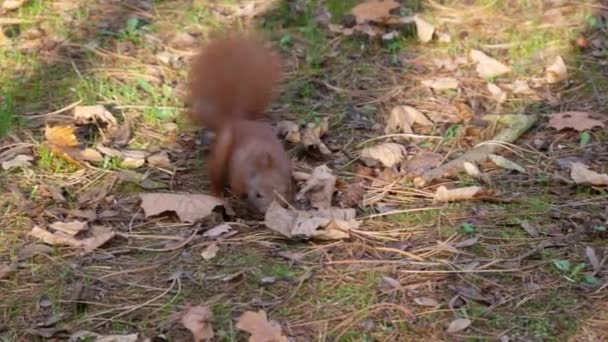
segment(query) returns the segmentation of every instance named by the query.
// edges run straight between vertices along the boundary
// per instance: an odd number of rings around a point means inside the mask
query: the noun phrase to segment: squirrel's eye
[[[262,198],[262,194],[260,193],[256,193],[256,198]]]

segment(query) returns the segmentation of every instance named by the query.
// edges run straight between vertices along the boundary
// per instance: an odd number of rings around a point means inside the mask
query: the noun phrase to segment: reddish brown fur
[[[265,47],[264,43],[260,38],[250,34],[237,33],[224,36],[219,36],[208,43],[198,56],[194,58],[190,74],[189,91],[187,101],[190,106],[189,117],[195,122],[206,126],[215,132],[226,122],[230,122],[235,119],[258,119],[263,117],[264,111],[272,99],[274,87],[281,77],[281,62],[279,56],[269,48]]]
[[[274,197],[275,192],[291,203],[293,196],[293,186],[291,162],[281,143],[269,125],[255,120],[262,117],[265,109],[272,99],[273,89],[280,76],[280,61],[274,53],[263,45],[262,41],[254,37],[241,34],[237,34],[212,40],[194,62],[191,75],[190,90],[188,101],[191,105],[190,118],[196,122],[205,125],[217,134],[208,159],[208,167],[212,194],[219,197],[223,196],[223,188],[228,180],[234,194],[249,201],[255,208],[263,212],[267,209]]]

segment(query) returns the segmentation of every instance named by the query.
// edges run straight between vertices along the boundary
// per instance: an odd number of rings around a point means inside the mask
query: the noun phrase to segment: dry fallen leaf
[[[499,103],[504,103],[507,99],[507,93],[500,88],[500,87],[493,83],[487,83],[487,88],[491,95],[493,99]]]
[[[90,148],[84,148],[86,149],[80,151],[79,155],[82,159],[83,160],[94,162],[102,162],[104,159],[100,152],[94,149]]]
[[[381,172],[379,173],[371,183],[371,187],[378,188],[382,188],[396,181],[401,178],[401,175],[393,168],[386,168]]]
[[[599,186],[603,186],[608,185],[608,174],[602,174],[589,170],[587,166],[579,162],[573,162],[571,165],[571,177],[575,183],[580,184],[589,184]]]
[[[149,165],[154,167],[158,167],[167,168],[171,167],[171,161],[167,152],[165,151],[161,151],[156,153],[149,155],[146,159]]]
[[[532,89],[531,89],[526,80],[515,80],[510,86],[511,91],[515,94],[520,95],[534,95],[537,93]]]
[[[499,155],[493,154],[488,155],[488,157],[493,163],[502,168],[511,170],[515,170],[521,173],[525,173],[525,169],[520,165],[510,160]]]
[[[449,325],[446,331],[447,333],[451,334],[459,332],[463,330],[464,330],[471,325],[472,321],[469,319],[464,318],[460,318],[452,321]]]
[[[285,120],[278,123],[277,126],[278,135],[285,139],[287,141],[291,143],[299,143],[302,139],[300,131],[300,128],[298,124],[292,121]]]
[[[434,202],[449,202],[473,199],[475,195],[476,195],[482,191],[482,188],[478,186],[474,186],[452,189],[448,189],[444,186],[440,186],[437,190],[434,197]]]
[[[356,212],[354,209],[348,209],[332,208],[325,210],[302,211],[291,209],[286,209],[276,202],[273,202],[265,215],[265,225],[270,229],[291,239],[308,238],[323,240],[333,240],[347,238],[350,236],[349,231],[354,228],[358,228],[359,222],[355,220]]]
[[[209,260],[215,257],[219,251],[219,245],[215,242],[211,244],[201,252],[201,257],[206,260]]]
[[[361,152],[361,160],[368,165],[372,166],[379,162],[386,167],[391,167],[402,162],[406,156],[407,152],[404,146],[400,144],[394,143],[383,143],[377,145],[365,148]]]
[[[221,236],[223,234],[230,232],[233,228],[229,225],[224,223],[208,230],[203,233],[203,237],[206,237],[213,238]]]
[[[250,342],[287,342],[288,338],[282,334],[280,325],[274,321],[268,321],[266,314],[263,310],[257,312],[247,311],[237,319],[236,328],[246,332],[251,335],[248,340]]]
[[[15,10],[23,6],[28,0],[4,0],[3,4],[2,5],[2,10],[5,11],[10,11]]]
[[[123,158],[124,158],[124,154],[120,151],[112,148],[107,147],[102,144],[98,143],[95,148],[104,155],[106,155],[110,157]]]
[[[199,194],[183,194],[161,193],[144,193],[140,195],[141,201],[140,205],[144,212],[146,218],[164,213],[170,211],[175,212],[182,222],[191,223],[208,216],[212,213],[213,209],[219,206],[223,206],[223,201],[215,197]]]
[[[418,298],[414,298],[414,302],[419,305],[423,306],[434,307],[438,306],[440,304],[435,299],[427,297],[416,297]]]
[[[113,114],[106,109],[103,105],[92,105],[90,106],[76,106],[74,109],[74,122],[78,125],[94,124],[95,123],[105,126],[113,127],[119,124]]]
[[[470,57],[473,61],[477,63],[476,71],[481,77],[486,78],[496,77],[507,73],[511,71],[511,68],[502,63],[495,59],[488,56],[483,52],[478,50],[473,49],[470,53]]]
[[[317,148],[322,155],[330,155],[331,151],[320,138],[327,133],[329,124],[328,117],[324,117],[319,124],[312,123],[308,123],[301,131],[301,142],[307,149],[313,147]]]
[[[554,62],[546,69],[546,78],[547,82],[551,84],[560,82],[568,78],[568,74],[566,65],[562,57],[558,56]]]
[[[64,126],[55,126],[51,127],[47,126],[45,128],[45,137],[47,142],[58,147],[78,147],[80,144],[74,132],[74,127],[66,125]]]
[[[427,22],[422,18],[418,15],[415,15],[414,18],[417,30],[417,35],[420,42],[426,43],[431,41],[433,37],[433,35],[435,31],[435,26]]]
[[[463,165],[465,172],[470,176],[474,178],[482,181],[488,184],[491,184],[491,180],[489,176],[486,174],[481,172],[477,165],[469,162],[464,162]]]
[[[411,159],[403,162],[401,169],[403,173],[409,176],[418,176],[429,170],[430,170],[440,165],[441,161],[443,160],[443,156],[440,154],[432,152],[422,152]]]
[[[71,236],[75,236],[82,231],[88,229],[88,223],[84,221],[73,220],[75,221],[65,222],[58,221],[49,225],[49,227],[55,230],[60,231],[67,234]]]
[[[316,209],[330,209],[337,178],[333,174],[332,170],[324,164],[314,168],[311,174],[311,177],[307,179],[305,186],[298,192],[298,198],[303,198],[304,195],[309,193],[311,206]]]
[[[565,112],[553,114],[549,122],[549,125],[559,131],[568,128],[573,129],[580,132],[586,130],[590,130],[596,127],[600,127],[602,128],[605,126],[603,122],[590,117],[590,113],[581,111],[568,111],[570,112]]]
[[[199,306],[201,305],[189,308],[182,317],[181,320],[182,325],[191,331],[195,342],[200,342],[212,340],[214,336],[214,334],[211,322],[213,316],[211,310],[206,306]]]
[[[386,134],[411,133],[413,132],[412,125],[417,124],[424,126],[432,126],[433,124],[425,115],[412,106],[400,105],[401,106],[396,106],[392,109],[386,124],[385,131]]]
[[[61,231],[57,231],[52,233],[42,228],[36,226],[28,233],[32,236],[37,238],[50,245],[63,245],[78,248],[83,248],[86,252],[90,252],[101,246],[113,238],[115,234],[113,230],[110,228],[102,226],[93,226],[87,232],[89,236],[84,238],[76,238]]]
[[[435,90],[444,90],[457,89],[459,84],[458,80],[448,77],[444,77],[442,78],[437,78],[429,80],[424,80],[420,83],[427,87],[431,88]]]
[[[27,168],[31,167],[31,162],[34,158],[32,156],[19,154],[12,159],[5,161],[3,161],[1,165],[3,170],[9,170],[13,168]]]
[[[399,7],[401,5],[394,0],[367,0],[354,7],[350,12],[355,16],[357,23],[362,24],[369,22],[376,22],[380,23],[385,22],[389,20],[394,17],[390,12],[392,10]]]

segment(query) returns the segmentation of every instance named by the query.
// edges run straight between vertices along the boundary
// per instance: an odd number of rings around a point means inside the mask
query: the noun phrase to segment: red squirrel
[[[255,208],[261,212],[265,212],[277,194],[289,203],[293,201],[293,185],[291,161],[282,144],[269,124],[256,120],[263,118],[265,109],[273,99],[274,89],[281,76],[281,59],[257,37],[249,34],[235,33],[212,38],[194,59],[190,73],[189,90],[187,101],[190,107],[188,113],[191,120],[208,128],[215,134],[215,139],[211,146],[207,161],[207,165],[212,195],[222,198],[225,184],[229,182],[232,192],[237,196],[246,200]]]

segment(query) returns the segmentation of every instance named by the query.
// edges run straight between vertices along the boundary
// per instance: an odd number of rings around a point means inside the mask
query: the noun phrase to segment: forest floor
[[[0,263],[0,335],[3,341],[60,340],[84,331],[102,335],[126,335],[116,341],[132,341],[133,333],[160,341],[191,341],[191,332],[180,322],[185,311],[193,305],[211,309],[208,323],[217,341],[244,341],[248,335],[236,323],[244,312],[262,310],[280,325],[283,334],[298,341],[608,341],[608,182],[598,174],[595,186],[571,177],[576,162],[602,175],[608,172],[608,4],[601,1],[571,1],[403,0],[389,15],[399,18],[417,14],[436,29],[434,39],[422,43],[413,23],[379,28],[361,26],[365,33],[351,34],[340,24],[355,22],[349,12],[360,0],[239,1],[65,0],[4,1],[0,23],[0,174]],[[172,216],[145,217],[138,195],[145,192],[208,194],[204,154],[197,130],[181,118],[188,60],[212,30],[251,25],[265,32],[285,60],[286,78],[270,111],[272,118],[317,124],[327,117],[330,125],[322,138],[330,154],[287,144],[300,172],[325,164],[339,177],[339,204],[355,207],[360,225],[348,238],[331,241],[292,241],[266,228],[262,218],[235,204],[237,215],[226,219],[216,214],[193,225]],[[421,138],[396,140],[406,148],[400,168],[368,167],[361,162],[361,149],[390,141],[384,126],[398,105],[419,110],[433,125],[412,127]],[[97,152],[82,162],[59,155],[44,128],[74,124],[74,111],[91,109],[90,105],[103,105],[119,122],[121,131],[108,142],[97,125],[77,125],[74,139]],[[454,159],[483,143],[519,166],[508,168],[491,161],[479,162],[480,178],[460,171],[418,187],[411,172]],[[53,231],[62,224],[112,236],[101,247],[88,251],[32,236],[32,229]],[[538,120],[512,143],[489,142],[502,127],[482,120],[488,114],[521,114]],[[432,200],[440,185],[455,188],[481,186],[484,196],[447,203]],[[484,77],[470,55],[473,48],[509,67],[509,72]],[[213,237],[202,233],[229,219],[229,231]],[[558,112],[579,112],[559,131]],[[382,4],[354,16],[379,18]]]

